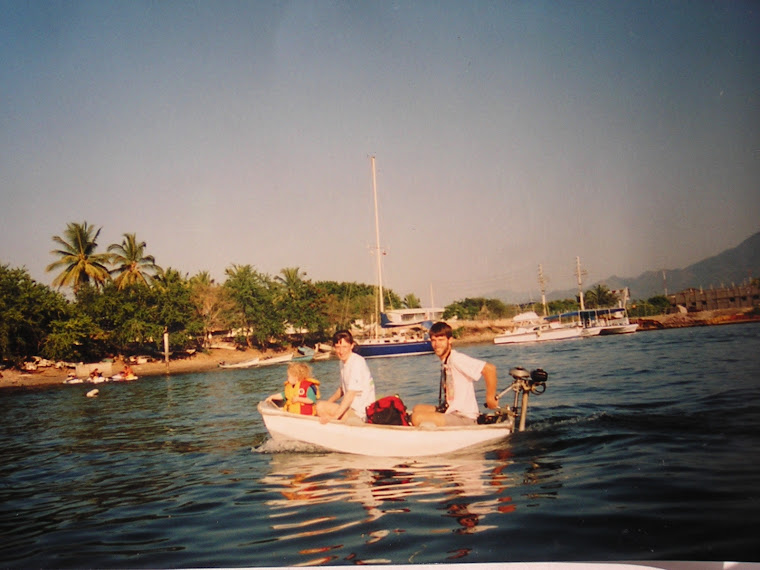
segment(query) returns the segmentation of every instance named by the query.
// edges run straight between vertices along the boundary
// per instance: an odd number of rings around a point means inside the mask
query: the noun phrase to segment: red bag
[[[409,418],[406,408],[401,399],[397,395],[382,397],[366,407],[367,423],[381,425],[401,425],[406,426],[410,425]]]

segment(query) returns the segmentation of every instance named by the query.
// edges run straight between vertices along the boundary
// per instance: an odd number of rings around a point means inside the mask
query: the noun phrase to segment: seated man
[[[496,397],[497,371],[493,364],[471,357],[452,349],[452,329],[446,322],[437,322],[431,327],[429,334],[434,351],[441,361],[441,388],[445,395],[445,405],[439,407],[429,404],[418,404],[413,408],[411,422],[416,426],[428,422],[438,426],[475,425],[479,414],[479,409],[475,394],[474,383],[483,375],[486,386],[486,407],[491,408],[499,408]]]
[[[366,421],[366,407],[375,401],[375,388],[373,378],[364,358],[353,352],[355,344],[351,333],[345,330],[335,332],[333,339],[334,348],[340,362],[340,387],[326,400],[322,400],[317,403],[317,414],[323,424],[334,419],[346,421],[353,418],[357,420]]]

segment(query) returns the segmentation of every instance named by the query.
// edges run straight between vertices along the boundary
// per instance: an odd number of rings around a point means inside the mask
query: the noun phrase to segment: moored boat
[[[389,357],[419,355],[434,353],[430,339],[417,339],[415,340],[404,337],[379,337],[357,341],[355,351],[365,358]]]
[[[580,311],[580,317],[583,328],[582,332],[582,336],[602,336],[634,333],[638,328],[638,323],[630,323],[626,309],[622,307],[613,307],[615,308],[592,309]]]
[[[382,274],[382,257],[385,253],[380,246],[375,163],[375,157],[371,156],[371,163],[375,222],[377,277],[377,306],[380,311],[376,313],[377,321],[382,327],[375,326],[372,338],[368,339],[357,339],[355,351],[365,358],[404,356],[427,354],[433,354],[432,344],[426,335],[422,338],[406,334],[389,336],[381,329],[399,326],[421,325],[426,319],[438,314],[434,308],[425,313],[423,308],[420,313],[410,313],[402,311],[385,313]]]
[[[290,413],[285,411],[272,402],[263,401],[258,404],[258,410],[272,439],[276,442],[293,442],[312,445],[331,451],[369,456],[394,457],[417,457],[447,454],[499,441],[512,434],[515,429],[524,430],[529,394],[539,394],[545,391],[547,374],[541,369],[531,372],[519,367],[509,371],[515,381],[500,394],[500,398],[510,391],[515,393],[513,405],[482,415],[479,423],[469,426],[403,426],[377,425],[359,422],[353,423],[332,420],[323,424],[318,417]]]
[[[501,334],[496,336],[493,341],[496,344],[506,344],[529,343],[579,338],[581,334],[581,328],[575,323],[564,324],[560,322],[550,322],[531,311],[518,315],[514,318],[515,326],[511,329],[505,331]]]

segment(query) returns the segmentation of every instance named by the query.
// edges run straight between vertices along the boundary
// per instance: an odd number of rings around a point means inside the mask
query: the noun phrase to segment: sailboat
[[[403,356],[429,354],[434,352],[428,335],[408,329],[388,335],[381,331],[375,326],[373,335],[370,339],[357,340],[355,351],[363,357],[369,358]],[[375,222],[378,292],[378,316],[376,323],[384,323],[386,327],[391,320],[385,312],[383,294],[381,253],[379,233],[379,225],[376,178],[375,157],[372,155],[371,159]]]

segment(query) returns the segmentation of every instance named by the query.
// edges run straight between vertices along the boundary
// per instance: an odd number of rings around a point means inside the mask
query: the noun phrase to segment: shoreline
[[[208,371],[218,369],[221,362],[237,363],[257,357],[274,356],[281,353],[263,352],[255,349],[235,350],[213,348],[206,352],[200,352],[188,357],[170,361],[168,368],[164,360],[130,365],[138,378],[151,376],[170,375]],[[734,309],[723,309],[700,313],[661,315],[630,320],[639,324],[639,332],[698,326],[706,326],[760,322],[760,315],[750,315],[748,311],[738,311]],[[51,366],[33,371],[25,371],[10,369],[0,371],[0,393],[4,389],[31,389],[63,384],[69,370],[64,368],[59,369]],[[455,342],[463,344],[475,344],[492,342],[494,337],[502,332],[511,323],[511,319],[486,321],[460,321],[452,323],[456,332]],[[114,371],[122,369],[123,362],[114,361]],[[82,386],[91,386],[90,382],[84,382]]]

